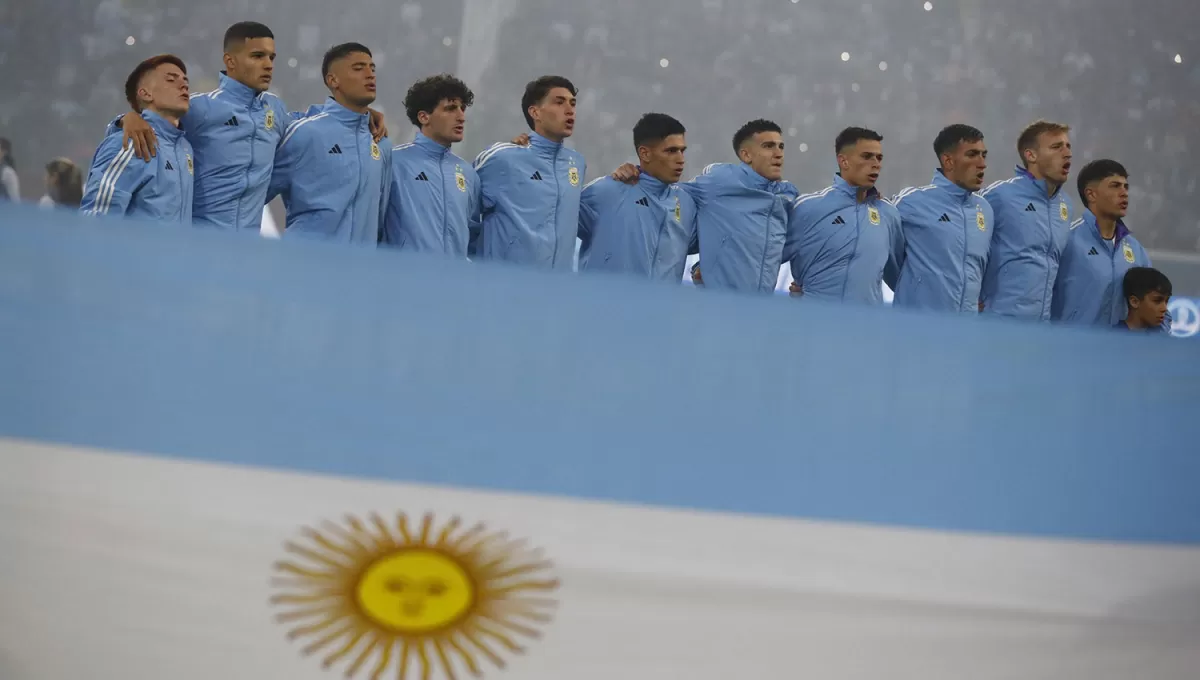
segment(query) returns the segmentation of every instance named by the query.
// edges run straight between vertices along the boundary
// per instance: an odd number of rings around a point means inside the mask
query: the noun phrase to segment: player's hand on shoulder
[[[122,138],[122,148],[126,148],[132,143],[134,147],[134,153],[140,159],[147,162],[156,156],[156,136],[150,124],[139,115],[128,113],[121,118]]]
[[[369,128],[374,140],[378,142],[383,138],[388,136],[388,132],[385,119],[383,113],[374,109],[368,108],[369,118]]]
[[[519,146],[526,147],[530,146],[531,139],[528,133],[521,133],[512,139],[511,143]]]
[[[640,173],[639,167],[631,163],[625,163],[615,170],[611,175],[612,179],[628,184],[633,184],[637,183]]]

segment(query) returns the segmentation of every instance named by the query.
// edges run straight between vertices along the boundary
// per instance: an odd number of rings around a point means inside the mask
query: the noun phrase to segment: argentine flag
[[[0,677],[5,680],[281,678],[611,680],[766,678],[1040,680],[1195,680],[1200,664],[1200,450],[1189,424],[1200,404],[1200,345],[1114,334],[746,298],[377,252],[133,224],[100,228],[70,215],[4,208],[0,233]]]

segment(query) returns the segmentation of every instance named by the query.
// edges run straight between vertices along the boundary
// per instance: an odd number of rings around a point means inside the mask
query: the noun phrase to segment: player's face
[[[227,75],[258,91],[266,91],[271,85],[273,74],[273,65],[276,58],[274,38],[255,38],[246,40],[243,44],[226,53],[224,59]]]
[[[1036,166],[1039,176],[1056,183],[1061,184],[1066,183],[1071,165],[1072,153],[1069,134],[1065,132],[1052,133],[1047,132],[1039,136],[1037,149],[1029,152],[1026,158],[1031,158],[1030,166]]]
[[[373,59],[369,54],[362,52],[354,52],[331,64],[327,84],[331,90],[342,95],[346,102],[358,107],[367,107],[376,100],[376,67]]]
[[[1127,178],[1115,175],[1094,183],[1086,189],[1094,214],[1110,218],[1122,218],[1126,216],[1128,207],[1128,197],[1129,186]]]
[[[686,145],[685,135],[680,134],[669,136],[652,145],[644,145],[637,148],[639,159],[643,171],[659,180],[669,184],[679,182],[684,172]]]
[[[180,116],[186,113],[189,107],[189,83],[187,75],[175,64],[161,64],[144,79],[139,93],[148,104],[145,108],[152,108],[167,115]]]
[[[1143,324],[1149,326],[1158,326],[1163,323],[1168,309],[1169,297],[1160,292],[1154,291],[1140,299],[1130,297],[1131,307],[1131,313],[1136,315]]]
[[[462,141],[465,132],[466,112],[461,100],[456,98],[441,100],[433,112],[429,113],[422,112],[418,114],[418,119],[422,124],[422,130],[425,135],[437,142],[447,146]]]
[[[560,141],[572,135],[575,121],[577,98],[568,89],[559,87],[550,90],[540,103],[536,104],[529,109],[530,115],[535,121],[535,130],[549,139]]]
[[[852,146],[843,150],[838,156],[838,161],[842,176],[845,181],[853,186],[864,188],[874,187],[880,174],[883,155],[881,143],[877,141],[864,139],[857,142]]]
[[[763,177],[771,181],[781,181],[783,176],[784,152],[784,142],[780,133],[769,131],[763,131],[755,134],[744,142],[739,151],[739,158],[751,166],[753,170]]]
[[[946,178],[968,191],[977,191],[983,186],[987,163],[988,152],[983,139],[975,142],[962,142],[949,153],[943,156],[943,168]]]

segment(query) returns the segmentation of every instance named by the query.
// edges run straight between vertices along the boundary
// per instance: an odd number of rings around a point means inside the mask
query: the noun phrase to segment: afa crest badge
[[[193,160],[190,154],[185,154],[186,164],[189,174],[194,174]]]
[[[983,210],[977,210],[976,221],[977,226],[980,231],[986,231],[987,227],[986,220]]]
[[[502,652],[524,652],[517,639],[540,637],[539,625],[548,623],[556,603],[550,596],[560,583],[545,573],[553,565],[525,543],[477,524],[467,530],[457,517],[437,527],[431,514],[411,523],[403,513],[387,519],[374,514],[364,519],[348,516],[341,523],[326,521],[318,529],[304,528],[297,539],[284,544],[289,557],[274,565],[272,605],[282,608],[275,621],[289,626],[288,639],[304,641],[303,655],[320,654],[325,669],[343,663],[343,677],[392,678],[457,678],[460,670],[480,678],[482,659],[503,668]]]
[[[1125,243],[1122,247],[1123,256],[1126,262],[1132,265],[1135,261],[1135,255],[1133,250],[1129,244]]]
[[[380,160],[381,156],[380,148],[376,142],[372,141],[370,149],[371,149],[371,155],[372,159],[376,160]]]
[[[456,186],[460,192],[465,192],[467,185],[465,176],[461,167],[460,166],[456,166],[455,176]]]
[[[573,166],[568,169],[568,177],[570,182],[572,186],[578,186],[580,181],[579,173],[577,167]]]
[[[680,201],[677,197],[674,210],[674,218],[677,223],[681,223],[681,205]]]
[[[272,130],[275,124],[275,120],[274,111],[268,108],[265,115],[264,126],[266,130]]]
[[[1067,203],[1064,201],[1060,203],[1060,217],[1063,221],[1067,221],[1069,218],[1069,213]]]
[[[879,210],[873,207],[868,207],[868,214],[869,220],[872,225],[879,225],[881,221]]]

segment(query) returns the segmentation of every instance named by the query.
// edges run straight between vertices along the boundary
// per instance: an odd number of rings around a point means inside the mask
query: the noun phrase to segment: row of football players
[[[732,136],[735,161],[707,166],[699,176],[684,183],[686,129],[666,114],[648,113],[632,128],[637,161],[584,186],[587,165],[582,154],[563,145],[574,131],[577,89],[566,77],[545,76],[528,83],[519,105],[531,132],[489,148],[469,164],[450,150],[462,138],[472,91],[454,76],[438,75],[413,84],[405,98],[406,115],[417,130],[413,141],[390,148],[383,117],[369,108],[376,98],[375,64],[369,48],[354,42],[328,50],[321,69],[330,97],[321,105],[293,114],[269,90],[276,53],[273,35],[265,25],[245,21],[229,28],[224,39],[224,70],[213,92],[190,94],[185,65],[175,56],[163,54],[140,63],[126,81],[126,96],[135,113],[115,120],[92,161],[82,209],[89,214],[125,214],[231,230],[259,228],[263,204],[281,195],[286,209],[285,237],[378,245],[417,252],[487,259],[545,268],[574,268],[586,271],[611,271],[662,281],[680,282],[689,253],[700,252],[693,279],[708,287],[748,292],[774,290],[781,266],[790,269],[795,296],[878,305],[884,282],[894,291],[896,306],[1112,326],[1127,316],[1122,280],[1128,268],[1150,266],[1148,255],[1122,222],[1128,205],[1128,174],[1117,161],[1097,159],[1082,169],[1076,185],[1087,210],[1074,222],[1064,190],[1072,160],[1068,126],[1040,120],[1025,128],[1016,143],[1020,161],[1013,176],[983,189],[988,153],[982,132],[965,124],[950,125],[938,134],[933,145],[939,164],[930,184],[904,190],[888,201],[875,188],[883,164],[882,135],[864,128],[848,127],[833,142],[839,171],[828,188],[804,195],[783,178],[785,144],[778,126],[767,120],[751,120]]]

